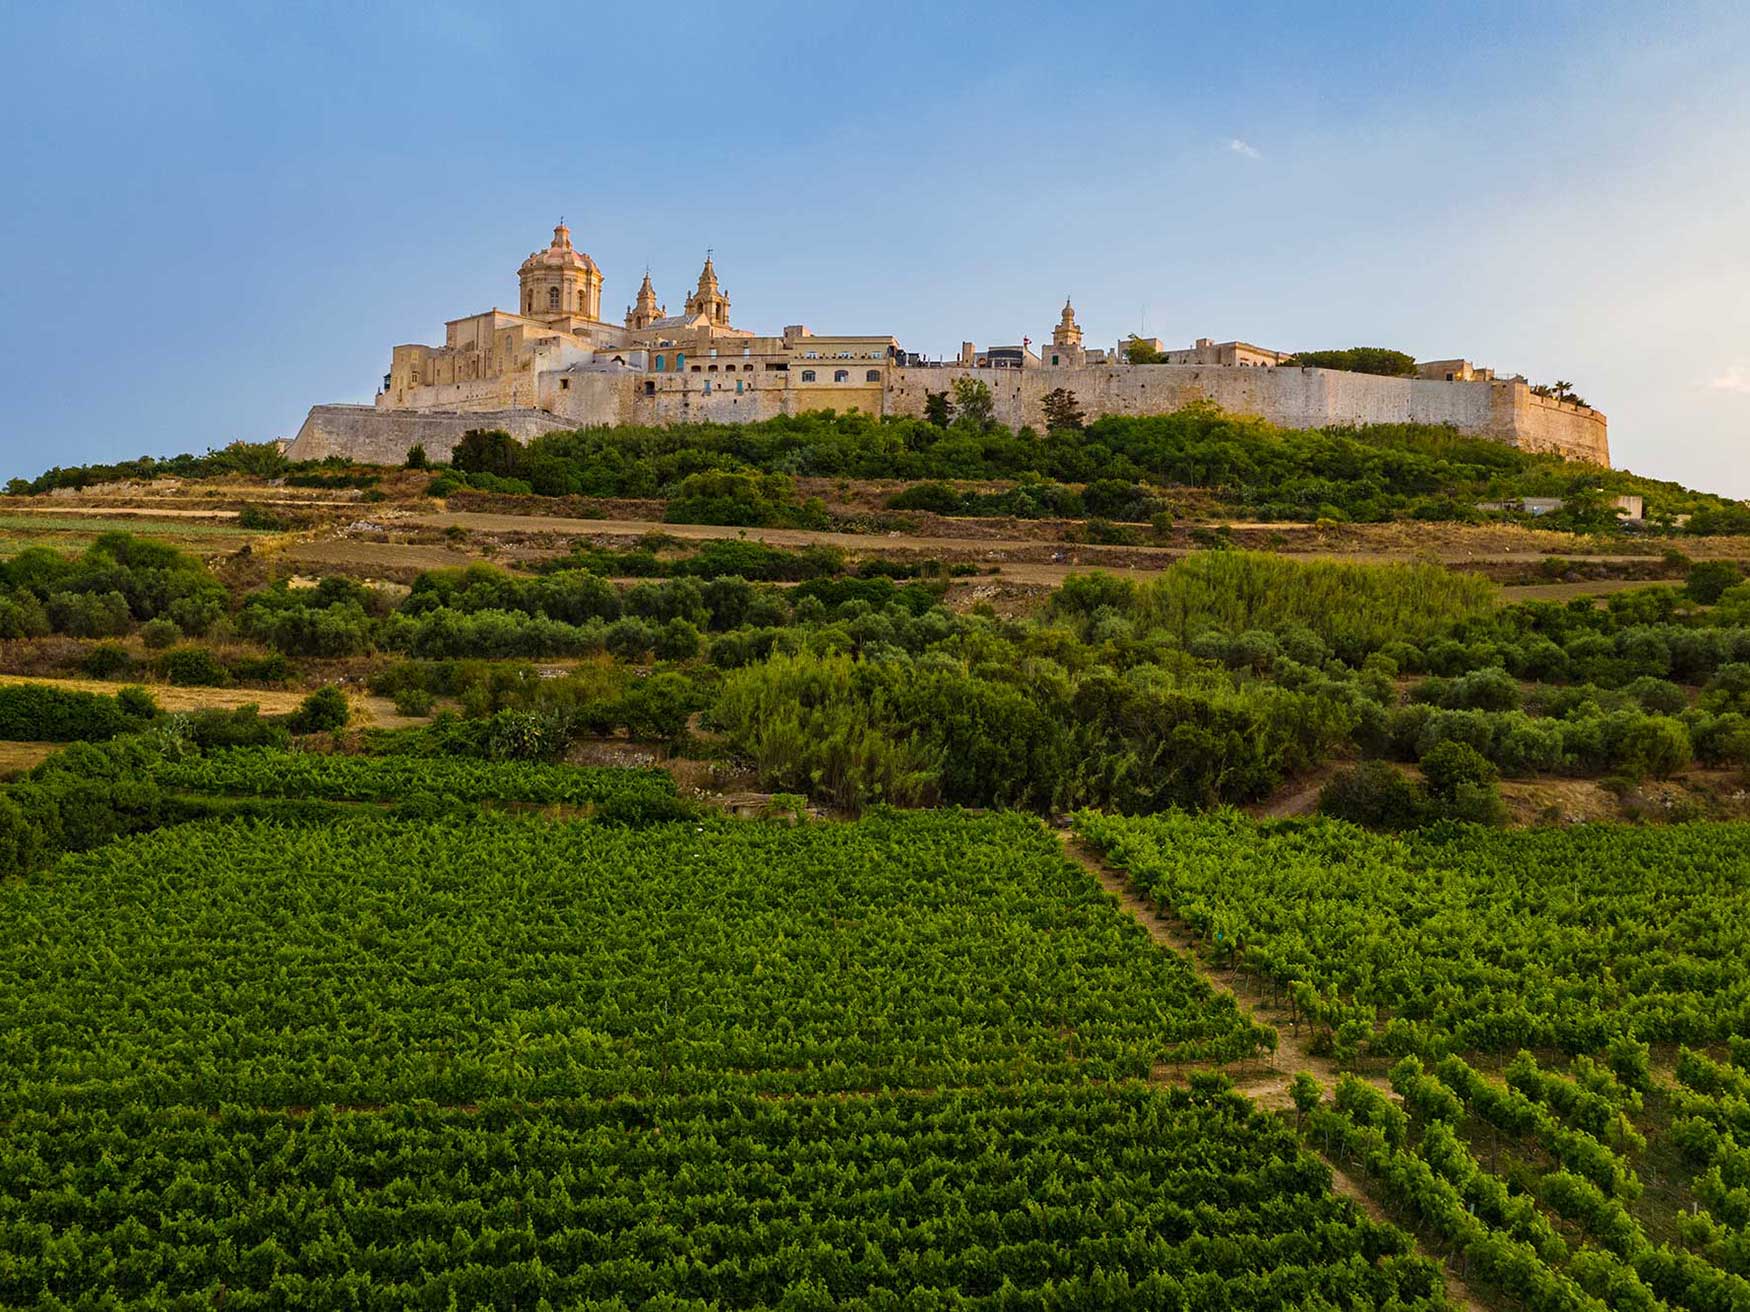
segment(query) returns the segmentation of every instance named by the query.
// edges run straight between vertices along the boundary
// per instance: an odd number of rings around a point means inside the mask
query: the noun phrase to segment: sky
[[[1750,498],[1750,7],[1740,3],[1182,4],[659,5],[97,3],[0,3],[0,123],[8,124],[0,243],[0,475],[293,435],[311,403],[371,401],[395,343],[441,341],[444,320],[516,302],[515,268],[562,217],[604,271],[603,315],[618,318],[648,264],[660,298],[678,309],[710,247],[739,327],[893,334],[907,349],[951,355],[961,342],[1045,341],[1067,294],[1093,346],[1139,331],[1175,344],[1236,338],[1283,350],[1372,344],[1560,380],[1608,414],[1614,464]]]

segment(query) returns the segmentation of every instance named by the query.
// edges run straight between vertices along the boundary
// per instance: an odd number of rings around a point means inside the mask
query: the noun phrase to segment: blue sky
[[[1617,464],[1750,497],[1750,8],[1741,4],[1193,5],[569,5],[0,5],[0,120],[8,124],[8,201],[0,207],[0,474],[293,434],[311,402],[369,401],[395,342],[440,340],[443,319],[515,302],[515,267],[562,215],[605,271],[604,310],[618,315],[648,262],[660,297],[678,306],[709,245],[740,325],[895,334],[910,350],[1045,337],[1068,292],[1094,345],[1140,328],[1175,343],[1235,337],[1283,349],[1375,344],[1564,380],[1609,414]]]

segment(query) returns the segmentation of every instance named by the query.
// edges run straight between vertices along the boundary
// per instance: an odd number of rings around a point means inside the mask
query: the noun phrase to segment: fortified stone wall
[[[1043,398],[1058,387],[1073,393],[1087,416],[1163,414],[1204,398],[1230,413],[1257,416],[1286,428],[1308,428],[1379,423],[1447,424],[1466,434],[1493,437],[1528,450],[1559,452],[1572,458],[1608,465],[1607,423],[1600,412],[1533,395],[1524,382],[1497,380],[1459,382],[1389,377],[1323,369],[1152,365],[1015,369],[927,368],[890,371],[885,413],[922,417],[927,392],[950,390],[956,377],[978,378],[991,387],[997,420],[1012,427],[1044,428]]]
[[[334,454],[367,463],[400,465],[412,445],[421,444],[432,460],[447,460],[453,446],[471,429],[502,429],[524,442],[544,432],[575,427],[576,423],[536,409],[519,409],[512,411],[428,412],[381,410],[369,405],[319,405],[312,408],[286,452],[292,460],[321,459]]]
[[[1608,466],[1607,418],[1597,411],[1534,395],[1524,382],[1505,380],[1453,381],[1386,377],[1320,369],[1153,365],[1012,369],[886,368],[884,383],[805,384],[784,374],[749,374],[737,392],[735,377],[722,375],[706,393],[703,378],[580,370],[540,375],[539,408],[426,411],[376,409],[365,405],[314,407],[288,452],[297,459],[343,454],[364,460],[399,464],[409,446],[421,441],[433,459],[443,459],[463,433],[472,428],[502,428],[525,441],[544,431],[592,425],[748,422],[821,409],[922,417],[928,392],[949,391],[960,376],[981,379],[991,388],[998,422],[1044,430],[1043,398],[1057,387],[1072,392],[1087,416],[1164,414],[1204,399],[1227,411],[1294,428],[1410,422],[1452,426],[1460,432]]]

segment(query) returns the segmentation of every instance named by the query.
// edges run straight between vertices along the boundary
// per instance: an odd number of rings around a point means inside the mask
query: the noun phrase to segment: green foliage
[[[1690,567],[1684,586],[1685,595],[1702,605],[1712,605],[1718,602],[1727,590],[1743,580],[1742,568],[1735,562],[1722,560],[1699,561]]]
[[[958,428],[981,432],[994,422],[994,397],[989,387],[983,380],[962,376],[953,380],[951,387],[953,402],[953,424]]]
[[[344,727],[350,717],[350,707],[344,691],[329,684],[313,692],[302,701],[298,709],[289,719],[292,731],[301,733],[330,732]]]
[[[157,665],[164,678],[173,685],[223,687],[231,682],[230,673],[207,648],[193,645],[168,649],[157,660]]]
[[[1321,368],[1396,377],[1416,377],[1418,372],[1414,357],[1400,351],[1377,347],[1353,347],[1299,352],[1278,367]]]
[[[21,683],[0,684],[0,739],[13,741],[98,742],[135,730],[157,713],[155,706],[142,690],[123,690],[125,697],[70,690],[47,684]]]
[[[1405,837],[1374,835],[1324,822],[1266,829],[1237,816],[1118,818],[1083,812],[1077,825],[1136,880],[1200,933],[1211,935],[1217,925],[1244,942],[1248,967],[1296,992],[1302,1014],[1330,1027],[1362,1018],[1369,1045],[1387,1055],[1556,1049],[1602,1055],[1618,1041],[1709,1043],[1750,1030],[1750,945],[1734,926],[1748,825],[1684,825],[1645,829],[1608,826],[1517,830],[1435,828]]]
[[[1260,552],[1197,552],[1174,563],[1153,582],[1111,589],[1072,578],[1052,597],[1049,614],[1088,623],[1102,605],[1129,616],[1141,632],[1162,632],[1184,647],[1211,628],[1230,633],[1295,626],[1307,630],[1352,663],[1394,641],[1421,641],[1469,618],[1488,614],[1496,594],[1494,585],[1474,575],[1457,574],[1432,566],[1363,565],[1321,561],[1306,562]]]
[[[425,469],[431,466],[427,453],[423,444],[417,443],[408,448],[404,461],[404,467],[410,469]]]
[[[483,473],[505,478],[521,478],[527,467],[525,448],[506,431],[473,429],[466,432],[452,450],[450,460],[451,468],[464,473]]]
[[[1429,816],[1427,799],[1421,790],[1398,770],[1384,761],[1366,761],[1335,776],[1319,793],[1319,810],[1322,814],[1375,829],[1406,830],[1425,823]]]
[[[1046,394],[1042,401],[1042,408],[1048,430],[1052,431],[1065,430],[1080,431],[1085,427],[1086,417],[1073,392],[1060,387]]]

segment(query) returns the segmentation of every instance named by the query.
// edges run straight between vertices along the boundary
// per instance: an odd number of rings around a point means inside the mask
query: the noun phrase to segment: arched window
[[[879,382],[881,378],[880,370],[874,369],[870,369],[866,371],[866,381],[872,383]]]
[[[801,371],[801,382],[812,382],[816,381],[816,376],[815,371],[810,369]]]
[[[690,368],[690,372],[701,372],[701,366],[697,364],[693,364]]]
[[[666,368],[665,357],[659,354],[654,357],[654,371],[659,372],[664,372]]]
[[[580,288],[577,295],[577,307],[580,312],[586,310],[586,293],[584,289]]]
[[[551,310],[558,310],[560,305],[560,293],[559,288],[555,287],[548,288],[548,308]]]
[[[525,294],[525,314],[532,313],[533,305],[533,293],[530,291]]]
[[[707,371],[713,373],[718,372],[718,365],[713,363],[709,365]]]
[[[754,371],[754,366],[751,362],[743,365],[743,372],[750,372]]]
[[[835,370],[833,380],[836,384],[849,381],[849,371],[844,369]]]
[[[684,352],[677,352],[674,362],[674,368],[676,372],[682,371],[686,361],[686,357]]]

